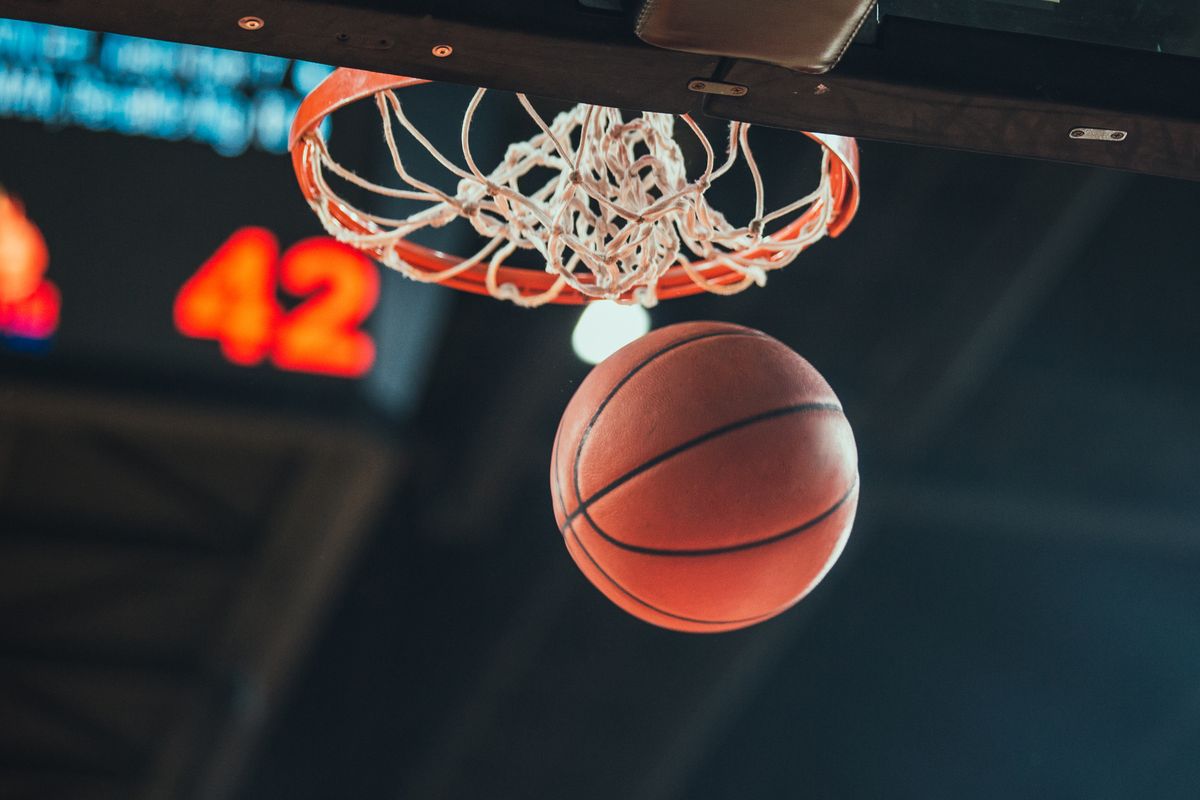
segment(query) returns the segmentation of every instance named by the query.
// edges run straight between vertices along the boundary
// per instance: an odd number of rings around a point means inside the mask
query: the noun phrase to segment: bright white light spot
[[[639,305],[625,305],[610,301],[596,301],[587,305],[581,315],[572,335],[572,344],[577,357],[590,364],[597,364],[622,347],[647,333],[650,328],[650,318],[646,309]]]

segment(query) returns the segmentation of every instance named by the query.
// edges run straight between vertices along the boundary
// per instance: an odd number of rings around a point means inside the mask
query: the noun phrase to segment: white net
[[[824,236],[834,207],[830,176],[830,153],[825,150],[819,186],[806,196],[767,212],[762,175],[748,141],[749,124],[731,122],[725,152],[719,160],[708,137],[688,115],[678,116],[703,149],[704,168],[691,178],[675,135],[676,115],[646,112],[627,120],[618,109],[581,104],[558,115],[548,125],[523,94],[515,97],[540,130],[531,139],[511,144],[500,163],[484,173],[470,148],[472,125],[486,90],[480,89],[467,106],[461,130],[461,165],[447,157],[409,120],[394,89],[375,94],[393,169],[404,187],[385,186],[361,177],[334,160],[319,127],[307,135],[314,209],[332,236],[370,253],[387,265],[418,281],[444,282],[469,271],[482,271],[488,293],[530,308],[553,300],[568,287],[588,298],[631,299],[650,307],[657,301],[659,280],[675,267],[704,290],[728,295],[765,282],[767,273],[790,263],[800,252]],[[437,270],[415,265],[404,255],[403,241],[421,228],[443,226],[457,219],[467,220],[485,242],[474,254]],[[747,166],[754,186],[754,208],[745,223],[734,223],[705,200],[708,189],[741,159]],[[357,208],[329,183],[327,172],[371,193],[425,204],[405,219],[392,219]],[[411,174],[397,144],[397,124],[459,181],[452,194]],[[534,293],[503,278],[505,261],[519,249],[537,252],[553,280]],[[777,222],[788,215],[801,215],[792,225]]]

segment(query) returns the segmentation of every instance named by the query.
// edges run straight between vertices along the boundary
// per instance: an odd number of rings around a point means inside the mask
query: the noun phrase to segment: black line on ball
[[[601,492],[606,493],[617,487],[610,485],[584,502],[580,484],[579,465],[585,444],[600,416],[619,390],[635,375],[658,358],[684,345],[699,341],[729,336],[752,336],[775,341],[759,331],[742,329],[704,333],[676,341],[649,355],[626,373],[610,390],[598,406],[581,436],[572,467],[572,476],[579,507],[566,518],[565,525],[580,542],[572,527],[573,521],[581,515],[601,537],[615,546],[641,554],[659,556],[707,556],[749,549],[774,543],[809,530],[836,512],[851,496],[858,484],[858,474],[842,497],[822,513],[798,526],[762,539],[709,549],[676,549],[652,548],[625,543],[609,535],[590,515],[588,509],[598,499]],[[746,425],[798,411],[822,410],[825,405],[842,412],[841,408],[833,404],[812,403],[772,410],[714,430],[667,452],[672,455],[677,451]],[[667,456],[661,454],[651,462],[658,463]],[[638,470],[648,469],[654,464],[648,462]],[[566,508],[565,500],[562,504],[564,515]],[[567,532],[560,528],[560,532],[565,536]]]
[[[669,612],[654,605],[636,595],[618,582],[602,568],[584,544],[571,521],[575,517],[569,517],[560,531],[565,540],[568,531],[579,549],[600,574],[616,589],[636,603],[666,617],[694,624],[716,626],[746,624],[766,619],[774,615],[774,611],[744,619],[724,621],[714,621],[691,618]],[[555,437],[552,458],[552,474],[554,479],[552,503],[556,500],[565,518],[567,508],[558,469],[561,426],[561,422],[559,430]]]
[[[572,478],[577,497],[581,504],[578,510],[595,529],[603,534],[600,528],[588,514],[586,504],[582,503],[583,498],[579,477],[579,463],[584,446],[600,416],[619,390],[639,372],[651,363],[664,355],[688,344],[710,339],[733,336],[756,337],[766,339],[772,338],[760,332],[749,329],[737,329],[706,332],[675,341],[650,354],[628,371],[610,390],[598,406],[581,435],[572,466]]]
[[[845,494],[825,511],[800,525],[761,539],[713,548],[683,549],[654,548],[629,544],[613,538],[600,528],[585,511],[583,515],[599,536],[615,546],[628,551],[646,555],[691,557],[717,555],[751,549],[775,543],[802,533],[814,527],[827,519],[839,510],[849,499],[858,487],[859,481],[857,473]]]
[[[596,570],[618,590],[623,594],[644,607],[669,618],[696,624],[717,626],[730,625],[742,625],[767,619],[780,612],[775,610],[762,614],[740,619],[728,620],[707,620],[688,617],[673,613],[660,608],[637,596],[613,578],[596,560],[583,543],[573,524],[569,524],[567,528],[576,544]]]
[[[835,403],[805,403],[765,411],[727,424],[702,434],[663,452],[631,470],[596,492],[580,504],[580,508],[571,514],[572,518],[580,515],[589,507],[627,482],[657,465],[677,455],[725,434],[765,421],[793,414],[805,413],[817,411],[835,411],[842,414],[842,408]]]

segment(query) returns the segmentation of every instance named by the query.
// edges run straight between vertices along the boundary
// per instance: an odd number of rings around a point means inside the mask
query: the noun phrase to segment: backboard
[[[0,0],[0,16],[290,57],[315,62],[635,109],[691,113],[778,127],[1093,165],[1200,180],[1200,13],[1193,0],[1151,0],[1133,6],[1120,0],[916,0],[785,2],[779,0],[643,2],[639,0],[548,0],[419,2],[415,0],[359,0],[337,3],[308,0],[259,0],[251,4],[221,0],[180,0],[164,5],[126,0],[98,3],[89,0]],[[808,55],[813,36],[822,39],[826,64],[811,63],[788,50],[792,41]]]

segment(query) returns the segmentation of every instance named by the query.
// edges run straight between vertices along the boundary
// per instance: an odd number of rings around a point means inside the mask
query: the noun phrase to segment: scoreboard
[[[328,237],[313,237],[291,246],[281,254],[275,234],[265,228],[248,227],[237,230],[198,271],[187,280],[175,298],[174,317],[176,328],[187,337],[216,339],[225,358],[235,364],[251,366],[267,360],[282,369],[351,378],[361,377],[370,370],[375,358],[375,342],[360,327],[374,309],[377,300],[379,279],[374,264],[361,253]],[[278,300],[279,288],[301,301],[285,312]]]
[[[17,212],[0,217],[0,369],[74,375],[120,374],[158,385],[208,383],[227,393],[319,398],[321,402],[371,402],[398,414],[412,406],[447,299],[446,291],[411,283],[325,235],[298,191],[282,143],[300,92],[329,69],[258,56],[0,20],[0,118],[0,145],[8,156],[0,161],[0,186]],[[31,229],[45,247],[35,265],[18,262],[16,240]],[[342,147],[369,142],[366,129],[357,138],[352,117],[336,133]],[[110,97],[90,100],[88,117],[78,101],[81,81]],[[24,274],[24,291],[4,290]]]

